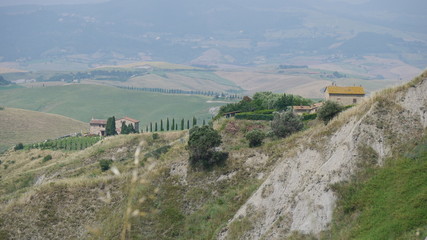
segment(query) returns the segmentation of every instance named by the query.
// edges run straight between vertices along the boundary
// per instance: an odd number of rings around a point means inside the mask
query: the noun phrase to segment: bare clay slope
[[[295,231],[305,234],[318,234],[327,228],[332,219],[332,215],[337,198],[330,186],[334,183],[348,180],[363,163],[369,153],[376,156],[377,164],[381,165],[384,159],[392,155],[397,148],[409,140],[416,140],[424,135],[427,125],[427,71],[406,85],[391,89],[384,90],[357,107],[346,112],[324,127],[312,129],[299,138],[295,148],[285,152],[265,181],[237,212],[234,217],[218,235],[218,239],[284,239]]]

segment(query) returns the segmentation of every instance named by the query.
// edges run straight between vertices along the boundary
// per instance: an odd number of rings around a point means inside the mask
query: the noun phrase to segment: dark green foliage
[[[4,110],[4,107],[0,106],[0,110]]]
[[[163,125],[163,121],[161,118],[160,125],[160,131],[164,131]]]
[[[4,86],[12,84],[11,82],[5,79],[4,78],[4,77],[0,75],[0,86]]]
[[[137,131],[135,129],[133,124],[132,123],[128,123],[130,124],[127,126],[127,129],[128,133],[137,133]]]
[[[150,124],[150,132],[153,132],[153,126],[151,121]]]
[[[119,133],[124,134],[129,134],[129,130],[128,127],[124,121],[123,120],[121,127],[121,132]]]
[[[327,101],[322,105],[324,106],[320,107],[317,113],[317,117],[321,120],[326,124],[332,119],[340,112],[343,110],[343,107],[337,103],[332,101]]]
[[[159,134],[157,133],[153,133],[152,135],[152,139],[155,140],[159,139]]]
[[[231,112],[253,112],[259,110],[271,109],[284,110],[291,106],[302,105],[310,105],[313,103],[311,99],[306,99],[300,96],[289,94],[278,94],[270,92],[258,92],[254,94],[253,99],[246,96],[239,102],[225,105],[221,107],[219,113],[217,117],[221,116],[226,113]],[[261,120],[267,120],[266,118]]]
[[[42,160],[42,162],[44,162],[48,161],[52,159],[52,156],[50,155],[46,155]]]
[[[15,145],[14,149],[15,151],[24,149],[24,147],[23,143],[17,143],[19,144]]]
[[[172,122],[171,129],[172,131],[175,130],[175,121],[173,117]],[[177,130],[177,129],[176,128],[176,130]]]
[[[205,125],[201,127],[195,126],[190,131],[190,135],[188,143],[188,148],[190,155],[190,164],[194,167],[201,167],[208,168],[220,163],[224,162],[228,156],[228,153],[220,153],[215,151],[215,147],[218,147],[222,142],[220,134],[210,126]]]
[[[115,121],[115,117],[113,117],[115,116],[111,117],[107,119],[106,130],[106,135],[108,136],[117,135]]]
[[[190,122],[191,121],[187,120],[187,129],[190,129]]]
[[[100,167],[103,172],[109,170],[111,165],[113,162],[113,160],[109,159],[103,159],[99,161],[99,163]]]
[[[157,132],[158,130],[157,122],[155,122],[155,130],[153,131]]]
[[[184,130],[184,117],[181,121],[181,130]]]
[[[317,113],[312,113],[314,114],[303,114],[302,117],[303,121],[313,120],[317,118]]]
[[[148,124],[146,127],[146,132],[150,131],[148,129]]]
[[[196,117],[193,117],[193,124],[192,125],[193,127],[197,125],[197,121]]]
[[[170,129],[169,118],[167,118],[166,127],[166,131],[169,131]]]
[[[303,127],[304,126],[302,121],[300,117],[292,112],[291,111],[288,111],[280,113],[275,113],[271,125],[273,133],[278,137],[286,137],[290,135],[295,132],[300,131]]]
[[[256,129],[249,132],[245,135],[245,137],[249,142],[249,147],[256,147],[261,145],[263,140],[265,137],[265,133],[260,130]]]

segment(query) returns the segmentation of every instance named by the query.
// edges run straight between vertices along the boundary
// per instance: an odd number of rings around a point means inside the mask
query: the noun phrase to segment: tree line
[[[162,118],[159,122],[151,122],[145,126],[145,132],[153,132],[166,131],[170,131],[187,130],[195,126],[199,125],[203,126],[208,124],[208,123],[204,118],[200,123],[196,117],[193,117],[190,121],[190,119],[185,120],[184,118],[175,120],[175,118],[166,118],[165,122]]]
[[[210,97],[229,99],[233,100],[236,99],[242,99],[242,97],[237,94],[232,94],[228,93],[211,91],[193,90],[172,89],[158,88],[151,88],[143,87],[143,88],[128,86],[114,86],[123,89],[132,90],[150,92],[164,93],[171,94],[178,94],[195,95],[212,96]]]
[[[308,106],[314,103],[313,101],[302,97],[297,95],[287,94],[281,94],[269,92],[256,92],[252,98],[246,96],[240,101],[236,103],[233,103],[222,106],[221,107],[217,117],[219,117],[226,113],[239,111],[240,112],[250,112],[269,109],[281,110],[285,110],[293,106]]]

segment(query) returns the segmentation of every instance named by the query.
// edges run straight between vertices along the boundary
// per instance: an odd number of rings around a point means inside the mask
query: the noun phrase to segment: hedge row
[[[245,113],[239,113],[234,117],[237,119],[255,120],[265,120],[269,121],[273,120],[273,115],[271,114],[263,114]]]

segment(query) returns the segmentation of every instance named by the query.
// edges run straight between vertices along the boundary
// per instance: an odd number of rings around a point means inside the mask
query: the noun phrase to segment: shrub
[[[272,122],[271,125],[273,133],[278,137],[286,137],[290,135],[295,132],[300,131],[303,127],[304,126],[300,117],[292,112],[290,111],[286,111],[288,112],[276,113],[275,112],[274,117]]]
[[[15,145],[14,149],[15,151],[24,149],[24,147],[23,143],[17,143],[19,144]]]
[[[261,145],[263,140],[265,137],[265,133],[257,129],[256,129],[249,132],[245,135],[245,137],[249,142],[249,147],[256,147]]]
[[[337,103],[335,102],[330,101],[326,101],[324,105],[323,103],[323,106],[319,108],[317,115],[319,120],[321,120],[326,124],[332,119],[340,112],[343,110],[343,107]]]
[[[99,162],[101,169],[103,172],[109,170],[111,165],[114,162],[110,159],[103,159],[99,161]]]
[[[225,161],[228,156],[228,153],[219,153],[215,151],[215,147],[218,147],[222,142],[220,134],[210,126],[206,125],[201,127],[195,126],[190,131],[190,135],[188,143],[188,148],[190,156],[189,160],[191,165],[194,167],[202,166],[203,167],[208,168]]]
[[[42,162],[44,162],[48,161],[52,159],[52,156],[49,154],[50,155],[46,155],[42,160]]]
[[[317,118],[317,113],[314,113],[310,114],[303,114],[302,116],[302,120],[305,121],[313,120]]]
[[[155,140],[159,139],[159,134],[157,133],[153,133],[152,135],[152,139]]]

